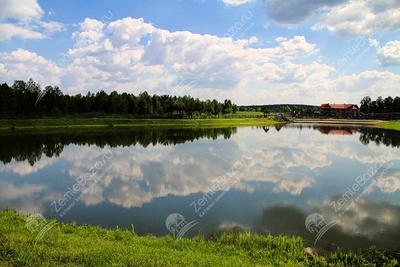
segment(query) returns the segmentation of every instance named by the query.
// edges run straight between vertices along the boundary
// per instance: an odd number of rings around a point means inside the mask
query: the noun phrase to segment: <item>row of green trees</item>
[[[91,113],[118,114],[123,115],[131,115],[143,117],[186,117],[215,116],[221,114],[237,113],[238,108],[230,100],[226,100],[222,103],[215,100],[208,100],[204,101],[188,96],[179,97],[167,95],[150,95],[146,92],[136,95],[125,93],[120,94],[114,91],[109,94],[103,91],[97,92],[96,94],[88,92],[86,95],[77,94],[73,95],[64,94],[58,86],[47,86],[42,90],[39,84],[30,79],[29,81],[15,81],[11,87],[4,83],[0,85],[0,116],[5,117],[23,115],[21,116],[61,115]]]
[[[390,96],[385,98],[379,97],[375,100],[372,100],[371,97],[367,96],[361,100],[360,111],[363,113],[369,114],[374,113],[385,113],[400,112],[400,97],[396,96],[395,98],[390,97]]]

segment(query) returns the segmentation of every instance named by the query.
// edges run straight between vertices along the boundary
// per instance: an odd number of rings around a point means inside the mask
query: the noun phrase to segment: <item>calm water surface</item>
[[[261,233],[302,235],[310,245],[314,242],[317,232],[310,232],[305,225],[306,217],[317,212],[327,223],[334,222],[334,226],[327,231],[317,243],[322,246],[331,243],[347,248],[364,248],[373,245],[390,249],[400,249],[400,134],[393,131],[363,128],[345,128],[310,125],[290,126],[283,127],[257,128],[248,127],[220,129],[172,130],[128,130],[55,134],[19,134],[0,136],[0,208],[13,208],[22,213],[41,213],[46,217],[68,222],[72,221],[109,227],[134,227],[137,234],[169,235],[165,223],[166,218],[172,213],[179,213],[189,222],[195,219],[198,224],[187,232],[187,236],[199,234],[206,236],[222,230],[249,230]]]

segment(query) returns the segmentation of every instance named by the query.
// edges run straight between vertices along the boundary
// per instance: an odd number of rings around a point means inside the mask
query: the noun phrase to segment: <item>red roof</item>
[[[341,109],[347,109],[352,108],[355,106],[352,104],[331,104],[327,103],[329,104],[321,104],[320,108],[324,108]]]
[[[319,129],[319,130],[322,134],[333,135],[351,135],[354,133],[350,130],[344,129],[333,129],[329,130]]]

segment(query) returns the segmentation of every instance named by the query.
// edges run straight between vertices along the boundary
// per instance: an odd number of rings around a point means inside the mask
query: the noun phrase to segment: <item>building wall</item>
[[[350,108],[348,109],[339,109],[325,108],[321,108],[320,110],[321,114],[325,116],[329,116],[341,118],[352,117],[357,117],[358,115],[358,111],[359,110]]]

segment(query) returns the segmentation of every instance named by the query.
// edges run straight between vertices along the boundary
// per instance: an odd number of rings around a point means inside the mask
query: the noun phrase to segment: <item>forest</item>
[[[378,113],[389,113],[400,112],[400,97],[397,96],[393,98],[390,96],[383,98],[380,95],[376,100],[372,100],[371,97],[367,96],[361,100],[360,107],[360,112],[365,114]]]
[[[216,116],[223,114],[227,114],[236,113],[238,109],[237,105],[232,104],[231,100],[226,100],[222,103],[215,100],[202,100],[188,96],[150,95],[145,91],[137,95],[126,93],[119,93],[113,90],[109,95],[104,91],[100,91],[96,93],[89,92],[85,95],[70,95],[63,93],[59,87],[50,85],[42,89],[39,84],[30,79],[27,82],[20,80],[15,81],[11,87],[7,83],[0,84],[0,117],[5,118],[23,116],[30,117],[70,115],[78,114],[105,115],[129,115],[137,117],[162,118],[164,117],[173,118],[200,118]]]
[[[66,94],[57,86],[48,85],[42,89],[40,85],[31,79],[27,81],[16,80],[11,87],[6,83],[0,84],[0,118],[29,117],[83,115],[93,116],[114,115],[148,118],[204,118],[217,117],[223,114],[234,114],[239,111],[271,113],[291,113],[294,117],[313,116],[318,107],[309,105],[269,105],[237,106],[227,99],[222,102],[215,100],[201,100],[190,96],[150,95],[145,91],[137,95],[113,91],[109,94],[102,90],[96,93],[89,92],[85,95],[80,94],[72,95]],[[374,101],[367,95],[361,101],[359,111],[363,114],[400,113],[400,97],[379,97]]]

